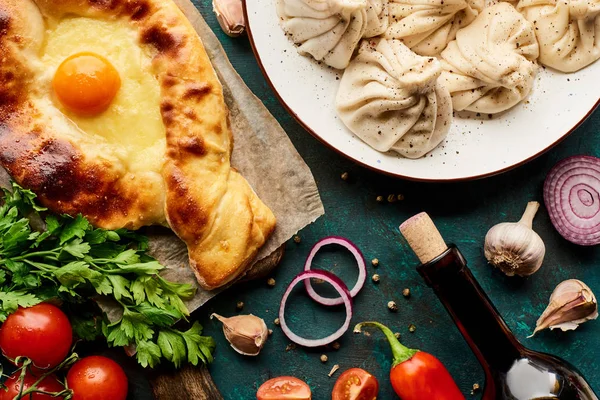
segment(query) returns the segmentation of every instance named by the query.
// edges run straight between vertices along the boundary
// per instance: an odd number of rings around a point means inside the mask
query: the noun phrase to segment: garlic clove
[[[245,30],[245,21],[243,13],[242,0],[213,0],[213,10],[222,29],[228,36],[235,37],[242,35]]]
[[[226,338],[234,350],[242,355],[255,356],[259,354],[265,343],[268,337],[268,329],[264,320],[251,314],[247,315],[239,315],[227,318],[213,313],[210,318],[216,317],[223,325],[223,331]]]
[[[536,327],[533,333],[530,337],[542,330],[547,328],[554,329],[560,329],[564,331],[573,330],[577,328],[579,324],[598,318],[598,308],[596,299],[590,288],[583,282],[575,279],[571,279],[562,282],[555,288],[550,298],[549,304],[536,323]]]
[[[506,222],[495,225],[488,232],[485,237],[484,252],[487,260],[493,265],[509,276],[519,275],[520,276],[529,276],[536,272],[542,265],[545,254],[545,246],[541,238],[532,228],[533,219],[539,207],[539,203],[534,201],[528,203],[527,207],[520,221],[513,223]]]

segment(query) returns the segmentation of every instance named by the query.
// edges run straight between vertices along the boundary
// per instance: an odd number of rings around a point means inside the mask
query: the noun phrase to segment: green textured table
[[[312,387],[314,400],[329,399],[335,379],[341,371],[351,367],[363,367],[380,380],[380,399],[396,399],[389,383],[390,351],[381,334],[368,337],[348,333],[340,340],[341,348],[337,351],[286,349],[290,342],[273,322],[285,287],[302,268],[310,247],[320,238],[333,234],[348,237],[360,247],[367,259],[378,258],[381,264],[376,271],[382,278],[378,286],[368,280],[364,289],[356,298],[353,324],[365,320],[379,320],[401,333],[404,344],[432,352],[446,364],[469,400],[473,383],[483,384],[483,372],[458,330],[431,290],[423,283],[415,268],[417,261],[398,231],[398,224],[416,213],[425,210],[432,216],[446,240],[456,243],[466,257],[473,272],[518,338],[531,348],[561,356],[578,367],[600,394],[600,321],[589,322],[573,332],[544,332],[532,339],[526,339],[546,305],[551,291],[562,279],[581,278],[600,296],[600,247],[584,248],[569,244],[558,235],[551,225],[546,211],[542,207],[533,225],[545,242],[548,251],[541,271],[528,279],[508,278],[486,264],[482,249],[484,235],[492,225],[508,220],[518,221],[528,200],[542,201],[542,184],[547,172],[558,160],[571,155],[584,153],[600,156],[600,112],[596,112],[585,124],[560,145],[535,161],[506,174],[480,181],[454,184],[426,184],[403,181],[379,175],[356,165],[322,145],[299,126],[278,102],[259,70],[246,37],[231,39],[222,33],[215,18],[209,0],[194,1],[221,41],[232,63],[250,88],[264,103],[285,129],[314,174],[325,206],[326,215],[300,233],[301,243],[289,242],[283,262],[273,276],[278,284],[271,289],[262,281],[240,285],[218,296],[198,311],[197,316],[206,329],[217,341],[216,359],[209,370],[225,399],[253,399],[258,386],[269,378],[282,375],[293,375],[305,380]],[[274,332],[259,357],[243,357],[234,352],[223,337],[220,324],[207,318],[213,312],[227,316],[236,314],[237,301],[244,301],[243,313],[251,313],[263,317]],[[343,309],[329,310],[312,303],[299,287],[290,300],[289,317],[297,333],[317,336],[334,332],[344,319]],[[350,258],[341,252],[324,252],[315,262],[320,268],[334,270],[350,283],[356,276]],[[405,201],[390,204],[376,202],[377,195],[405,194]],[[394,299],[400,307],[397,313],[390,313],[385,304]],[[340,364],[341,370],[331,379],[327,375],[334,364]],[[412,296],[405,300],[400,292],[405,287],[410,288]],[[350,174],[350,181],[339,179],[343,171]],[[323,352],[330,359],[324,364],[318,359]],[[414,334],[408,331],[409,324],[417,325]],[[369,264],[369,275],[376,272]]]

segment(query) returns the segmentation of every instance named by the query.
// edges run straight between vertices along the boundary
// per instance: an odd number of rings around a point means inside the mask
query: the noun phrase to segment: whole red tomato
[[[28,308],[20,308],[14,313],[9,316],[0,328],[0,349],[5,356],[12,359],[22,356],[30,358],[35,366],[40,369],[46,369],[54,367],[64,360],[70,351],[72,343],[72,327],[66,315],[56,306],[46,303],[42,303]]]
[[[377,398],[379,386],[377,379],[365,370],[358,368],[351,368],[340,375],[335,384],[332,395],[332,400],[373,400]]]
[[[74,364],[67,373],[67,385],[73,392],[72,400],[126,400],[128,389],[128,380],[122,368],[114,361],[106,357],[100,356],[90,356],[82,359]]]
[[[283,376],[268,380],[259,387],[257,394],[257,400],[284,400],[288,399],[293,400],[311,400],[312,396],[310,388],[305,382],[297,378],[289,376]]]
[[[4,384],[6,385],[7,389],[6,391],[0,389],[0,400],[13,400],[19,393],[21,388],[21,384],[19,380],[20,375],[20,371],[17,371],[6,380]],[[37,385],[37,389],[47,392],[57,393],[65,390],[65,387],[58,381],[54,375],[50,375]],[[28,400],[55,400],[58,398],[47,394],[37,393],[33,393],[24,397]],[[23,383],[23,390],[26,390],[33,385],[39,379],[28,373],[25,376]]]

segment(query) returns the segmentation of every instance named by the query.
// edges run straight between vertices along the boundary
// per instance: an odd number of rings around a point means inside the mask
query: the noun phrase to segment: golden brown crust
[[[191,25],[173,2],[162,0],[34,0],[0,0],[0,54],[4,55],[0,68],[0,163],[7,168],[16,181],[39,193],[43,203],[55,211],[73,214],[81,212],[99,226],[114,228],[122,226],[132,228],[167,221],[173,230],[188,246],[191,264],[202,286],[209,289],[222,286],[241,274],[274,229],[275,217],[265,204],[259,199],[245,180],[230,165],[232,138],[221,86],[200,40]],[[67,14],[106,19],[123,18],[139,31],[139,42],[150,49],[153,56],[152,69],[161,86],[161,114],[166,130],[166,151],[161,183],[153,176],[131,176],[122,172],[110,157],[88,157],[83,149],[94,144],[75,143],[53,131],[53,123],[45,124],[27,94],[32,89],[31,55],[37,51],[43,40],[42,16],[56,20]]]

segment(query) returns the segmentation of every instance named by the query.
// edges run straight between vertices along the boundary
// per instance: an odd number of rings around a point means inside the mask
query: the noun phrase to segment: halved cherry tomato
[[[21,371],[17,371],[6,380],[4,384],[7,388],[7,391],[0,389],[0,400],[12,400],[20,393],[21,383],[19,380]],[[54,375],[50,375],[43,380],[37,385],[37,389],[43,391],[53,393],[62,392],[65,388],[56,378]],[[31,400],[55,400],[58,398],[48,394],[34,392],[29,395],[25,395],[24,399]],[[23,391],[31,387],[38,379],[38,378],[28,373],[25,376],[23,383]]]
[[[70,351],[72,343],[72,327],[66,315],[56,306],[46,303],[42,303],[28,308],[20,308],[8,317],[0,328],[0,349],[7,358],[14,359],[20,356],[25,356],[32,360],[34,366],[40,369],[53,368],[64,360]]]
[[[68,372],[67,377],[67,385],[73,392],[72,400],[125,400],[128,392],[128,380],[122,368],[114,361],[109,358],[101,356],[89,356],[80,360],[73,365]]]
[[[375,400],[377,397],[379,386],[377,379],[365,370],[358,368],[351,368],[340,375],[335,384],[332,395],[332,400]]]
[[[289,376],[281,376],[283,377],[274,378],[263,383],[258,390],[257,395],[257,400],[311,400],[311,391],[308,385],[303,381],[297,378]]]

